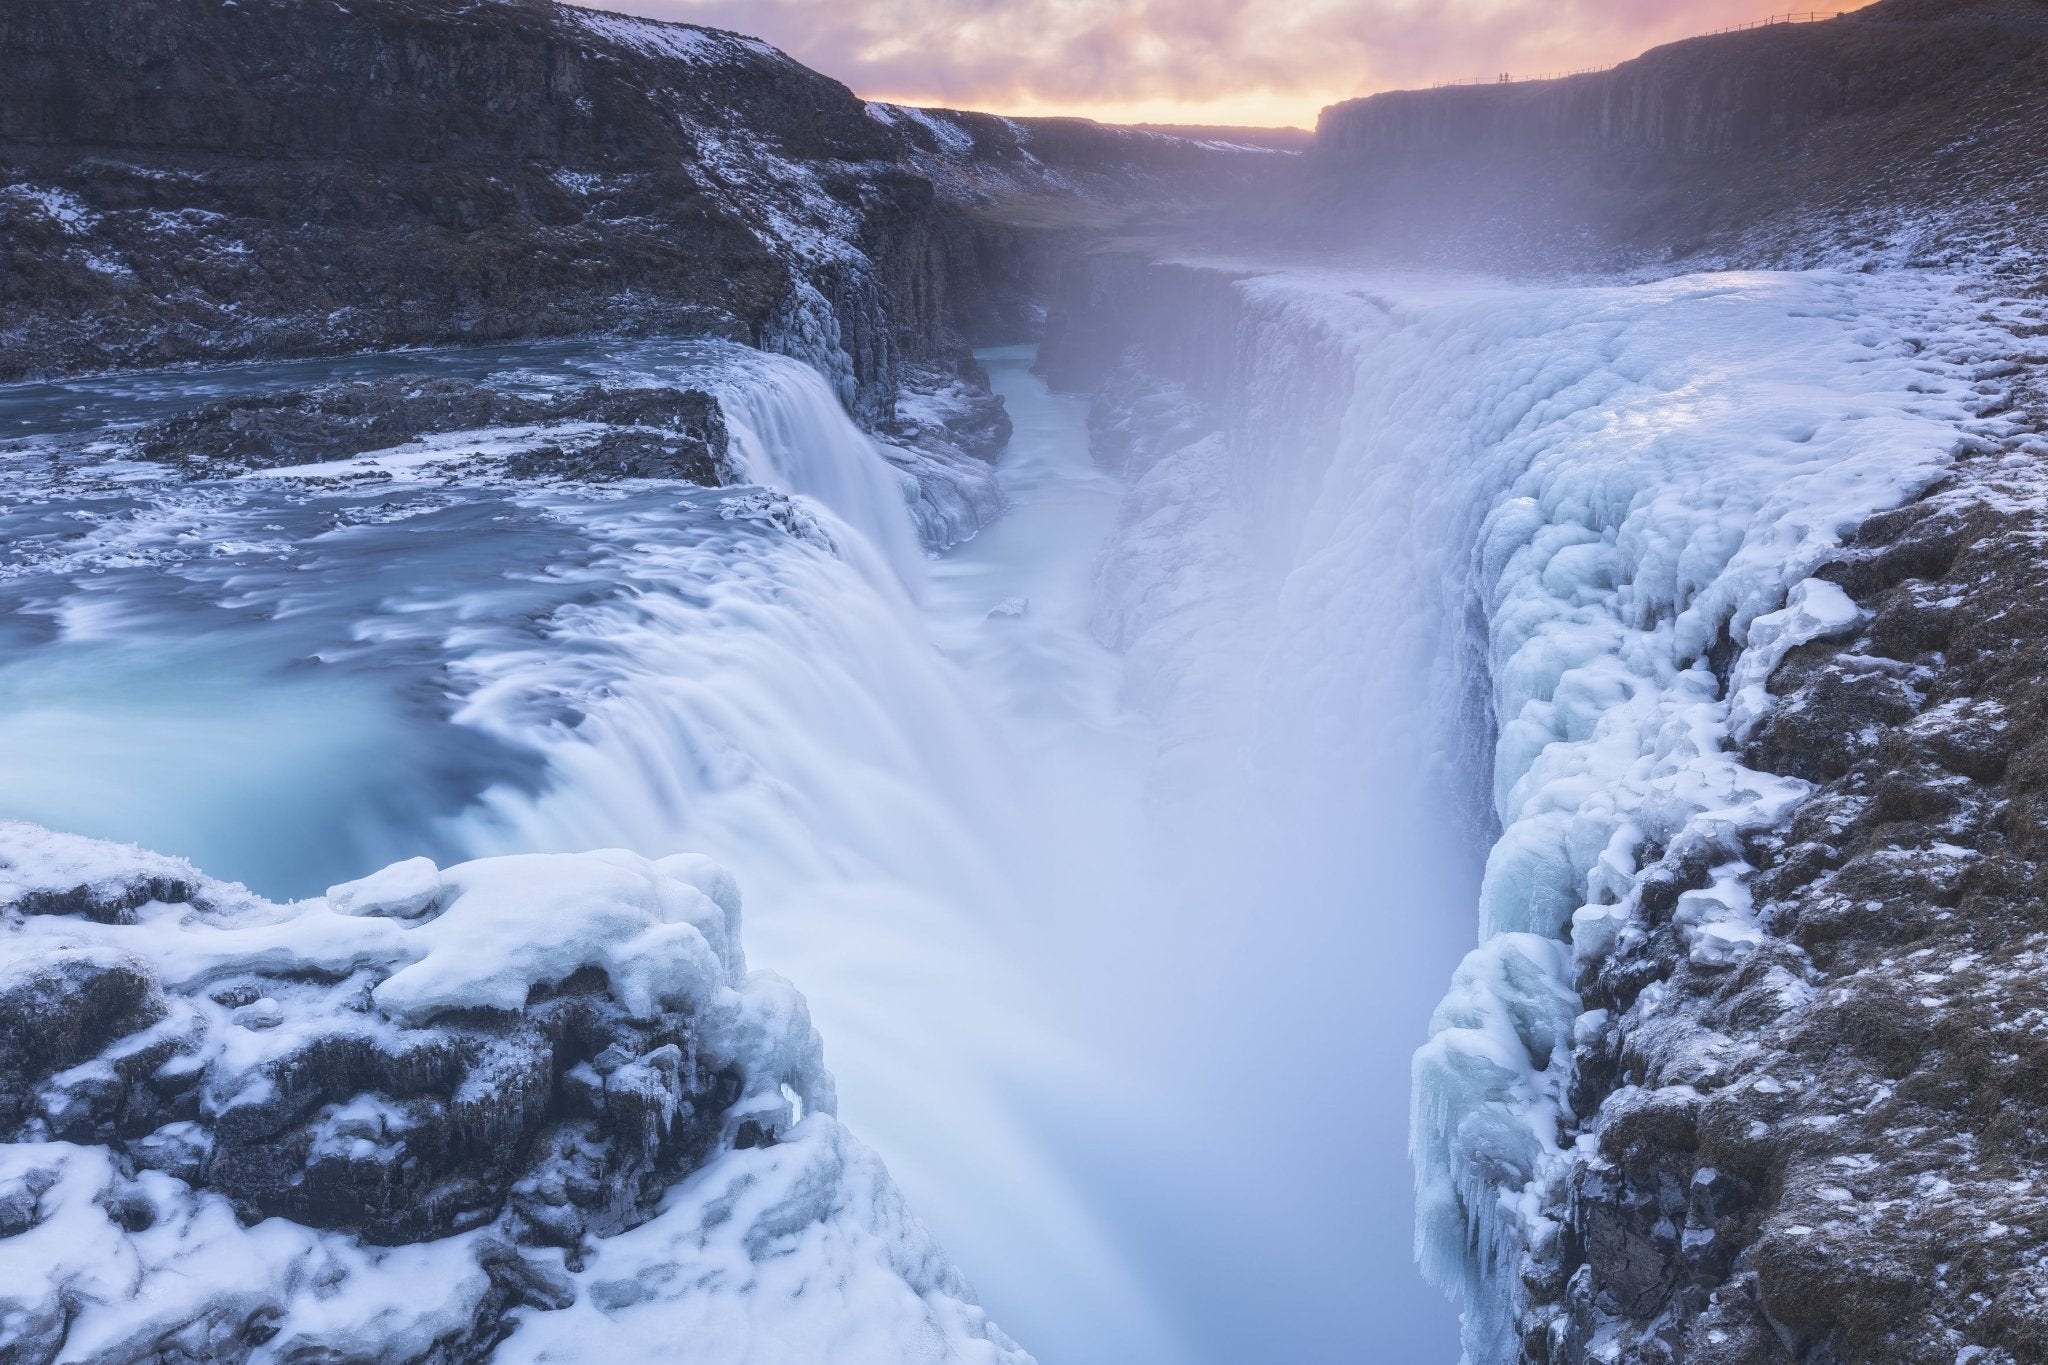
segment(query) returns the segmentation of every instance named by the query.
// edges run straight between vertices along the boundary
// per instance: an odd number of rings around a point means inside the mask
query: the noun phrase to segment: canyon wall
[[[1101,253],[1071,272],[1044,358],[1056,380],[1097,384],[1096,457],[1132,481],[1126,524],[1105,563],[1105,630],[1124,651],[1138,701],[1167,714],[1225,704],[1232,713],[1345,714],[1383,725],[1382,762],[1416,733],[1470,799],[1464,859],[1487,865],[1472,902],[1389,896],[1404,849],[1347,883],[1346,910],[1389,931],[1406,915],[1478,916],[1482,943],[1459,968],[1416,1058],[1413,1138],[1423,1270],[1461,1301],[1472,1361],[2005,1362],[2040,1359],[2041,1020],[2025,998],[2041,953],[2036,560],[2041,521],[2040,304],[1926,275],[1849,272],[1700,276],[1632,286],[1505,286],[1331,270],[1202,266]],[[1216,637],[1214,602],[1250,596],[1238,639],[1261,639],[1259,681],[1232,693],[1174,659],[1175,642]],[[1313,766],[1289,769],[1313,809],[1354,810],[1393,788],[1424,804],[1436,767],[1375,772],[1361,756],[1315,787]],[[1352,671],[1316,708],[1274,702],[1317,668],[1257,635],[1275,618],[1318,636]],[[1369,669],[1392,660],[1433,689],[1421,706]],[[1365,821],[1325,828],[1333,844],[1360,845],[1378,833]]]
[[[0,287],[0,378],[171,363],[596,333],[709,333],[802,356],[833,376],[862,417],[885,422],[897,387],[923,370],[958,371],[972,341],[1018,340],[1035,327],[1033,253],[1114,218],[1113,196],[1278,155],[1064,120],[1037,123],[868,107],[844,87],[750,38],[530,0],[370,0],[351,6],[212,0],[24,0],[0,16],[0,241],[12,265]],[[1035,216],[994,212],[997,197],[1053,204]]]
[[[1386,93],[1325,109],[1313,157],[1321,173],[1312,196],[1326,239],[1404,257],[1496,267],[1653,270],[1717,265],[1922,264],[1998,261],[2038,248],[2044,176],[2043,91],[2048,88],[2048,9],[2022,0],[1886,0],[1829,20],[1752,29],[1669,44],[1606,71],[1564,78]]]

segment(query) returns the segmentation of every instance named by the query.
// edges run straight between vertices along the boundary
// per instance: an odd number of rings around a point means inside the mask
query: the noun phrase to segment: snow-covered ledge
[[[835,1121],[833,1087],[802,997],[779,976],[745,970],[734,880],[700,856],[648,860],[623,851],[490,858],[443,869],[416,858],[308,901],[277,905],[170,858],[17,823],[0,823],[0,1247],[0,1334],[26,1361],[83,1360],[171,1350],[210,1360],[286,1359],[312,1353],[398,1361],[459,1358],[496,1347],[495,1359],[640,1358],[686,1340],[694,1360],[1028,1362],[985,1315],[874,1156]]]

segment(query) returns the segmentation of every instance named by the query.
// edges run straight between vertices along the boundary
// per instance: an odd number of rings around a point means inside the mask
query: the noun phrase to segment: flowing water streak
[[[935,574],[900,552],[909,528],[900,478],[815,377],[772,358],[721,392],[743,465],[762,482],[809,494],[796,535],[707,534],[663,506],[551,501],[595,553],[547,571],[572,597],[529,639],[487,629],[446,639],[465,702],[456,720],[542,758],[547,780],[494,787],[454,827],[467,853],[625,846],[647,854],[712,849],[745,887],[750,955],[801,982],[826,1041],[848,1123],[873,1143],[1006,1324],[1053,1360],[1183,1360],[1105,1223],[1115,1210],[1084,1207],[1071,1172],[1091,1125],[1069,1126],[1067,1147],[1047,1140],[1043,1108],[1064,1105],[1121,1124],[1116,1056],[1081,1046],[1072,1024],[1079,956],[1056,876],[1034,875],[1072,850],[1045,814],[1066,809],[1046,787],[1075,771],[1025,754],[1041,741],[1103,761],[1071,718],[1114,729],[1116,661],[1087,637],[1089,571],[1117,489],[1100,477],[1078,532],[1058,499],[1035,517],[1031,489],[1087,468],[1074,409],[1050,477],[1021,441],[1007,476],[1023,506]],[[1033,603],[1021,619],[990,612],[1021,592]],[[935,599],[921,614],[910,593]]]

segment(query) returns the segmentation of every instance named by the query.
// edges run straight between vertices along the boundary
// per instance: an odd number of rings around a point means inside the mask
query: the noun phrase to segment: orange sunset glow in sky
[[[763,38],[870,98],[1018,114],[1078,114],[1109,121],[1312,126],[1322,105],[1374,91],[1503,73],[1536,74],[1606,65],[1667,41],[1767,16],[1771,6],[1752,0],[587,0],[599,7],[732,29]]]

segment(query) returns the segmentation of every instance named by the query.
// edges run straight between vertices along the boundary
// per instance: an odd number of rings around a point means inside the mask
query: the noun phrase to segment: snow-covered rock
[[[379,1358],[397,1360],[655,1358],[679,1340],[706,1362],[1026,1361],[990,1323],[873,1156],[836,1123],[833,1086],[802,998],[780,977],[747,971],[739,946],[739,895],[729,874],[695,854],[651,860],[620,851],[490,858],[443,869],[413,858],[304,902],[276,905],[174,860],[13,822],[0,830],[0,1229],[0,1336],[11,1360]]]

